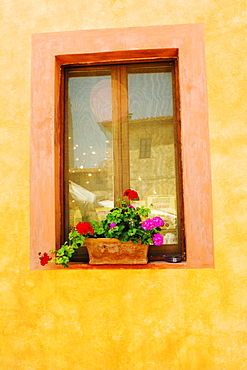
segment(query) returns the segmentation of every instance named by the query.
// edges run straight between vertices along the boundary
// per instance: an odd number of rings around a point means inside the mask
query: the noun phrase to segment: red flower
[[[139,197],[137,192],[133,190],[129,189],[128,189],[122,194],[125,196],[126,196],[131,200],[135,199]]]
[[[139,197],[137,192],[133,190],[129,196],[130,201],[131,200],[135,199]]]
[[[87,235],[88,233],[93,234],[94,234],[94,230],[91,225],[90,222],[80,222],[76,225],[75,229],[76,228],[78,232],[82,235]]]
[[[123,196],[127,196],[128,197],[132,190],[130,189],[128,189],[124,191]]]
[[[48,264],[49,261],[53,259],[45,252],[44,253],[42,256],[40,251],[39,256],[40,254],[39,260],[40,258],[40,263],[42,266],[46,266],[44,265]]]

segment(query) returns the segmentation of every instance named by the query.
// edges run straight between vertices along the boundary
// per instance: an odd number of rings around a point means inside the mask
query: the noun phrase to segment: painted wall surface
[[[247,220],[246,156],[247,152],[246,109],[247,84],[246,45],[246,23],[247,13],[245,0],[136,0],[96,0],[92,2],[84,0],[1,0],[1,21],[0,62],[1,67],[0,112],[0,193],[1,241],[1,322],[0,357],[1,369],[50,370],[100,370],[167,370],[216,370],[247,369],[247,254],[246,250]],[[204,22],[208,87],[214,218],[215,252],[215,269],[187,270],[83,270],[31,271],[29,267],[29,167],[30,91],[31,39],[33,33],[99,28],[176,24]]]

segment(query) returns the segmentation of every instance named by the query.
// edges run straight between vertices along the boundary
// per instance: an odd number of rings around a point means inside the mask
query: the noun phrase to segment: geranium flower
[[[138,198],[139,196],[137,192],[133,190],[129,189],[128,189],[122,194],[125,196],[126,196],[131,200]]]
[[[142,222],[142,228],[145,230],[151,230],[155,227],[151,219],[148,219]]]
[[[130,189],[128,189],[124,191],[123,196],[127,196],[127,198],[132,190]]]
[[[79,234],[83,235],[87,235],[88,233],[93,234],[94,234],[94,230],[91,225],[90,222],[80,222],[76,225],[75,229],[76,228],[79,233]]]
[[[160,227],[164,226],[164,222],[161,217],[155,217],[151,219],[153,220],[152,221],[155,226],[156,227]]]
[[[117,224],[113,222],[114,223],[110,223],[110,229],[113,229]]]
[[[137,192],[133,190],[129,196],[129,199],[132,200],[133,200],[139,197]]]
[[[159,217],[153,217],[155,218],[144,220],[146,221],[142,222],[142,228],[145,230],[151,230],[156,227],[160,227],[164,226],[164,221]]]
[[[42,256],[41,252],[39,252],[39,255],[40,263],[43,267],[44,266],[47,264],[48,264],[49,261],[53,259],[50,257],[49,256],[45,251],[43,255]]]
[[[163,237],[160,233],[156,233],[156,235],[155,233],[152,239],[155,245],[162,245],[163,243]]]

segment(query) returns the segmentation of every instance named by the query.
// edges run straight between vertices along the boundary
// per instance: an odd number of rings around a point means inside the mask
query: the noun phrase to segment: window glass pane
[[[91,71],[90,69],[82,71],[71,70],[67,75],[67,105],[66,109],[67,133],[65,136],[65,169],[64,173],[65,183],[65,214],[67,214],[65,221],[69,228],[76,225],[80,221],[88,221],[92,219],[98,220],[102,219],[109,208],[113,203],[113,183],[112,178],[113,174],[112,147],[112,115],[111,92],[111,80],[110,71],[105,69]]]
[[[181,253],[181,248],[179,231],[178,203],[177,157],[176,128],[174,100],[173,63],[148,63],[102,67],[86,67],[70,69],[67,73],[66,85],[65,138],[64,185],[65,201],[65,234],[80,221],[102,220],[114,205],[116,192],[120,196],[129,187],[137,191],[141,199],[135,205],[144,205],[151,208],[151,216],[161,216],[165,223],[162,232],[164,239],[165,249],[161,246],[151,251],[156,256],[162,257],[162,253]]]
[[[166,67],[140,67],[136,66],[128,69],[129,119],[129,146],[130,168],[130,187],[134,189],[139,193],[140,199],[138,203],[149,207],[152,203],[151,211],[153,216],[161,216],[165,223],[165,226],[162,231],[165,244],[178,244],[177,221],[177,197],[176,174],[175,143],[173,97],[173,91],[172,72]]]

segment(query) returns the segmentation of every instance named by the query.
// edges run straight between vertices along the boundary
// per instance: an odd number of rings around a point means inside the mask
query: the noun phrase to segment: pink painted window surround
[[[60,159],[61,111],[60,76],[62,66],[71,65],[106,63],[133,59],[140,61],[144,59],[160,60],[176,58],[178,60],[181,130],[182,173],[186,246],[186,261],[179,264],[171,264],[163,262],[154,262],[147,265],[130,267],[135,269],[190,268],[214,268],[212,205],[207,96],[203,24],[190,24],[186,25],[160,26],[129,28],[88,30],[53,33],[35,34],[32,39],[31,144],[31,269],[61,269],[60,265],[50,264],[41,268],[37,253],[48,251],[59,245],[61,224],[60,177]],[[110,266],[93,266],[78,264],[70,264],[72,269],[90,269],[119,268]]]

